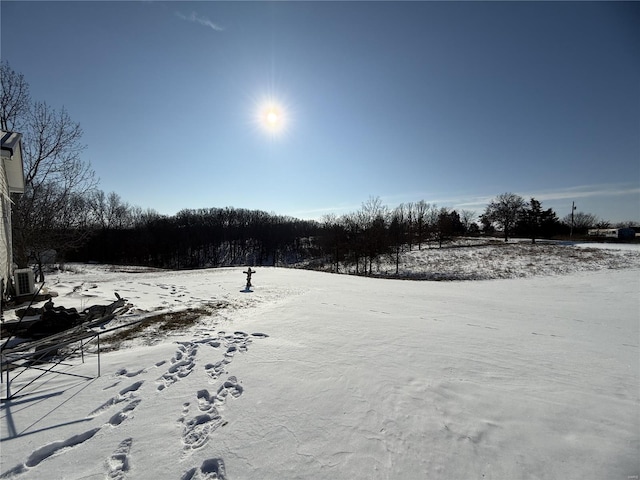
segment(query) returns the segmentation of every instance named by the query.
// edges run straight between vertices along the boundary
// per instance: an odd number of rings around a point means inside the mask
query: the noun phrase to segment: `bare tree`
[[[400,252],[401,254],[406,233],[405,214],[405,205],[401,203],[392,212],[390,216],[390,223],[389,227],[391,240],[392,240],[395,246],[394,256],[396,268],[395,273],[397,275],[399,274]]]
[[[614,227],[617,228],[636,228],[640,227],[640,223],[636,220],[625,220],[627,221],[623,221],[615,223]]]
[[[600,224],[600,219],[596,215],[589,213],[579,212],[573,213],[573,228],[577,231],[584,233],[590,228],[594,228],[599,222]],[[563,218],[562,223],[571,226],[572,224],[572,215],[568,214]]]
[[[387,207],[382,204],[380,197],[376,196],[377,197],[370,196],[367,201],[362,203],[362,212],[364,216],[366,223],[369,223],[379,216],[381,215],[385,215],[387,211]]]
[[[0,99],[0,126],[3,131],[12,131],[19,130],[29,111],[30,103],[29,85],[25,80],[23,75],[16,72],[12,69],[7,61],[2,61],[0,64],[0,84],[1,88]]]
[[[369,261],[369,274],[372,274],[372,265],[373,259],[383,252],[386,248],[386,230],[389,213],[388,208],[384,205],[379,197],[370,196],[368,200],[362,204],[362,209],[360,213],[361,223],[364,233],[364,245],[366,257]],[[367,266],[365,262],[365,275]]]
[[[364,255],[362,222],[361,213],[351,213],[343,215],[342,220],[345,227],[346,234],[349,245],[350,255],[351,259],[355,265],[356,269],[356,274],[359,274],[359,264],[360,260]]]
[[[90,165],[82,161],[80,155],[84,147],[80,142],[82,131],[79,124],[73,121],[65,109],[55,110],[44,102],[31,102],[24,77],[11,69],[7,62],[1,64],[2,76],[0,102],[0,118],[3,128],[20,128],[22,133],[23,159],[25,171],[25,193],[13,198],[14,255],[16,263],[22,267],[27,266],[29,259],[35,259],[43,249],[61,249],[73,247],[87,232],[80,232],[79,236],[59,236],[53,233],[71,225],[76,226],[83,221],[81,215],[71,214],[79,204],[78,197],[94,189],[97,183]]]
[[[475,211],[463,209],[459,211],[460,219],[465,229],[465,232],[469,232],[477,216]]]
[[[439,221],[440,214],[441,210],[436,204],[430,204],[428,209],[425,215],[425,221],[427,233],[428,234],[426,238],[430,249],[431,247],[431,240],[438,237]]]
[[[335,214],[331,213],[323,216],[322,223],[325,231],[328,232],[327,238],[326,249],[330,251],[333,258],[333,263],[335,266],[335,273],[339,273],[339,266],[341,258],[344,254],[341,251],[341,247],[344,242],[345,232],[345,228],[341,219],[339,219]]]
[[[515,225],[521,215],[526,203],[523,198],[515,194],[507,192],[500,195],[488,205],[483,216],[489,223],[495,223],[503,230],[505,242],[507,241],[512,229]]]
[[[133,209],[128,203],[124,202],[120,196],[116,193],[112,192],[107,195],[102,190],[97,190],[90,195],[89,201],[94,222],[98,226],[103,229],[115,229],[130,228],[134,226]]]
[[[407,231],[407,242],[409,247],[409,251],[413,250],[412,249],[414,233],[415,225],[415,206],[413,202],[408,202],[405,206],[406,217]]]
[[[418,244],[418,249],[421,250],[422,244],[427,237],[429,233],[429,227],[427,218],[426,218],[430,205],[423,200],[420,200],[415,204],[414,209],[415,213],[416,233],[416,240]]]

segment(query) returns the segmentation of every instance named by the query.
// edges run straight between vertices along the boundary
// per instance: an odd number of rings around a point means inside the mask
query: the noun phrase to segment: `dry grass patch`
[[[220,301],[219,302],[206,304],[198,307],[190,308],[182,311],[162,313],[148,318],[127,328],[117,331],[101,340],[101,345],[100,350],[103,352],[118,350],[127,342],[135,340],[141,341],[147,345],[152,345],[158,343],[167,335],[185,331],[196,324],[204,317],[210,316],[219,310],[229,307],[228,303]]]

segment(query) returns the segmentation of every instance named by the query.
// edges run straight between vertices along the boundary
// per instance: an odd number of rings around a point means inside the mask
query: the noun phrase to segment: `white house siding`
[[[10,278],[13,258],[12,250],[11,223],[11,194],[15,193],[19,194],[24,193],[25,184],[23,166],[21,140],[21,133],[0,131],[1,142],[0,171],[0,277],[6,287]],[[4,291],[0,290],[0,297],[4,296]]]
[[[11,207],[8,184],[5,169],[4,162],[0,160],[0,251],[0,278],[4,280],[3,285],[6,287],[11,271],[12,258],[11,237]],[[4,293],[5,292],[0,292],[0,296]]]

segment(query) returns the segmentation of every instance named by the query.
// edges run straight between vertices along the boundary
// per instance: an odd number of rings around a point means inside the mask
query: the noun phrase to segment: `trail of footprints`
[[[225,404],[228,397],[237,398],[243,393],[243,389],[235,376],[229,376],[218,388],[214,395],[206,389],[199,390],[196,394],[198,410],[189,418],[191,403],[186,401],[183,405],[183,411],[179,420],[183,425],[182,441],[186,450],[198,449],[206,444],[210,435],[216,430],[226,424],[220,414],[220,410]],[[195,357],[195,351],[198,346],[206,346],[214,348],[222,347],[225,351],[222,359],[215,363],[209,363],[205,365],[205,371],[212,380],[216,380],[226,372],[226,368],[237,353],[246,351],[253,338],[264,338],[265,334],[256,333],[249,335],[244,332],[235,332],[231,335],[220,331],[217,337],[198,340],[190,343],[189,347],[181,345],[176,355],[172,360],[172,365],[162,377],[158,389],[162,390],[176,381],[174,377],[174,366],[185,362],[182,357],[186,354],[190,358]],[[184,371],[191,371],[192,367],[190,361],[186,360],[188,364],[183,366]]]
[[[140,403],[142,399],[136,398],[136,392],[145,381],[137,381],[121,390],[107,401],[89,413],[88,417],[95,417],[117,404],[127,402],[123,408],[111,416],[107,422],[103,425],[73,436],[65,440],[51,443],[33,451],[26,461],[0,475],[0,478],[9,478],[25,472],[38,465],[43,461],[64,449],[69,449],[90,440],[101,429],[109,426],[116,427],[122,423]],[[124,473],[128,467],[128,448],[123,458],[122,448],[123,442],[107,463],[109,468],[109,478],[122,480]],[[107,388],[117,386],[118,382]],[[131,446],[131,438],[127,444]],[[120,375],[122,371],[117,373]]]
[[[195,358],[199,347],[224,349],[223,358],[215,363],[205,364],[205,372],[213,381],[226,373],[226,368],[238,352],[245,352],[254,338],[267,338],[267,334],[238,332],[231,334],[219,332],[216,337],[210,337],[189,342],[178,342],[178,348],[174,356],[169,360],[170,365],[166,372],[161,375],[157,382],[157,391],[161,392],[190,374],[195,369]],[[196,392],[197,411],[190,417],[191,402],[184,402],[182,413],[178,421],[183,425],[182,440],[185,452],[203,447],[213,432],[226,424],[220,413],[229,398],[238,398],[243,394],[243,388],[235,376],[230,376],[212,393],[207,389],[202,389]],[[87,417],[96,417],[117,405],[124,404],[116,413],[112,414],[107,422],[101,426],[73,436],[63,441],[55,442],[34,450],[25,462],[1,474],[0,478],[11,478],[26,472],[63,449],[69,449],[88,441],[101,429],[109,427],[114,428],[122,424],[141,403],[143,399],[137,397],[137,393],[145,381],[139,380],[121,389],[112,397],[88,414]],[[134,439],[129,437],[122,440],[106,462],[107,478],[114,480],[125,480],[130,467],[130,452]],[[224,462],[220,459],[210,459],[204,461],[200,467],[188,470],[179,480],[226,480]],[[123,378],[132,378],[146,371],[144,369],[133,372],[122,369],[115,373],[119,380],[104,389],[110,389],[120,384]],[[164,365],[166,361],[156,362],[157,367]]]

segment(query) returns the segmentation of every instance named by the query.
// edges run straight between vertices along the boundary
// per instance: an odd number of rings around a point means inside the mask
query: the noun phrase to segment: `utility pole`
[[[575,203],[576,202],[572,201],[571,220],[570,236],[570,240],[572,238],[574,223],[574,212],[576,209]]]

